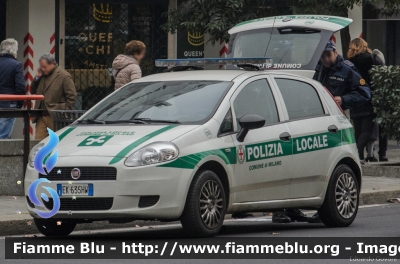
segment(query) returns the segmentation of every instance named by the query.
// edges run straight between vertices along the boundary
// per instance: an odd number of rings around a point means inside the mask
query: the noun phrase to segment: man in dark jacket
[[[362,108],[366,105],[370,104],[371,100],[371,92],[366,82],[357,71],[353,64],[349,61],[347,61],[340,55],[339,55],[333,42],[329,41],[321,57],[321,61],[318,65],[313,79],[317,80],[330,91],[335,100],[344,110],[349,109],[351,110],[351,115],[358,115]],[[372,110],[372,108],[366,111]]]
[[[20,95],[24,95],[26,93],[26,89],[23,72],[22,64],[16,60],[18,48],[18,44],[16,40],[12,39],[7,39],[0,43],[0,94]],[[11,135],[16,118],[0,118],[0,139],[9,139]],[[21,106],[20,102],[12,101],[0,101],[0,108],[17,108]]]

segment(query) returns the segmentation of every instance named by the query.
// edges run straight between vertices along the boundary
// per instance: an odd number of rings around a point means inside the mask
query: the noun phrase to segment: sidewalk
[[[400,147],[395,140],[390,140],[388,144],[387,158],[389,159],[389,162],[373,162],[366,164],[362,166],[363,174],[365,176],[379,176],[379,177],[383,176],[389,178],[400,178]],[[374,155],[378,158],[379,143],[375,145],[376,149]]]
[[[390,161],[396,161],[400,162],[400,147],[395,140],[389,140],[388,145],[387,157],[389,160]],[[376,149],[375,154],[377,157],[377,152],[379,148],[379,144],[377,143],[375,146]]]
[[[26,234],[33,234],[38,233],[31,218],[26,209],[26,197],[16,197],[0,196],[0,236]],[[400,198],[400,178],[373,177],[365,176],[363,180],[360,205],[377,204],[382,204],[387,203],[387,200],[391,198]],[[90,224],[78,224],[76,230],[84,230],[105,229],[131,227],[139,227],[143,226],[169,224],[156,221],[136,221],[132,223],[124,224],[110,224],[106,221],[103,221]]]

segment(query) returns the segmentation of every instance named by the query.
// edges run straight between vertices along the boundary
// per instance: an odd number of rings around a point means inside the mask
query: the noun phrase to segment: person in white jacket
[[[115,81],[115,90],[119,89],[126,84],[134,80],[142,77],[142,73],[141,69],[139,65],[141,60],[144,58],[146,50],[145,44],[141,41],[133,40],[126,44],[125,50],[123,54],[118,55],[113,62],[113,74]]]

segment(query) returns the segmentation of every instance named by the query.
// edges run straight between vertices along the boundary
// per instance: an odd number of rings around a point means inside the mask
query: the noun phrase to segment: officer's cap
[[[332,51],[336,50],[336,48],[335,43],[331,40],[329,40],[325,48],[325,51]]]

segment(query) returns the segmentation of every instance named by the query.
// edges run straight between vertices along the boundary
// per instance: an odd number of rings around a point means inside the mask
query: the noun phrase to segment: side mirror
[[[239,121],[239,123],[241,127],[241,129],[237,135],[237,139],[239,142],[243,142],[247,134],[250,130],[258,129],[264,127],[266,121],[262,116],[251,114],[242,117]]]

